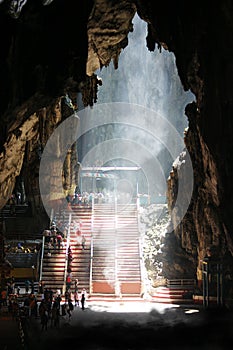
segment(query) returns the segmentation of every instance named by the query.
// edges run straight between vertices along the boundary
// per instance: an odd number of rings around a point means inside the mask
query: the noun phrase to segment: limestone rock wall
[[[43,208],[39,184],[39,169],[41,156],[44,148],[50,136],[58,125],[68,116],[74,112],[64,104],[64,98],[53,99],[47,107],[40,108],[32,114],[29,107],[33,104],[36,98],[43,100],[40,96],[33,96],[30,101],[26,101],[15,113],[17,117],[9,129],[7,139],[3,146],[4,150],[0,156],[0,189],[1,193],[0,202],[0,206],[3,207],[9,199],[15,187],[17,177],[20,175],[24,180],[25,191],[27,196],[26,200],[31,207],[33,215],[35,218],[35,223],[40,219],[46,217]],[[49,193],[56,193],[62,179],[64,191],[63,195],[77,184],[77,180],[74,174],[77,163],[77,152],[76,143],[74,143],[66,156],[63,168],[61,166],[59,156],[60,152],[59,150],[61,145],[57,144],[57,149],[54,153],[54,162],[48,164],[47,175],[44,179],[47,180],[47,186]],[[58,168],[56,168],[56,156],[57,158]],[[50,200],[58,199],[50,197]],[[43,228],[43,219],[41,224]]]
[[[127,0],[116,2],[118,1],[96,0],[88,20],[88,50],[87,71],[87,75],[92,76],[96,70],[104,66],[108,66],[112,59],[116,69],[118,65],[118,58],[123,48],[127,47],[128,41],[128,33],[133,29],[132,24],[132,20],[136,12],[136,5],[132,2]]]
[[[230,61],[232,57],[232,21],[229,16],[232,11],[232,4],[224,1],[212,7],[209,1],[204,3],[196,2],[194,7],[190,10],[185,6],[189,5],[179,1],[171,3],[165,2],[159,3],[151,16],[143,6],[141,14],[149,23],[148,47],[152,50],[156,42],[175,53],[179,75],[185,88],[190,88],[196,97],[196,102],[186,107],[186,112],[189,122],[189,129],[185,137],[186,146],[192,160],[194,175],[194,187],[193,196],[188,211],[181,223],[170,238],[175,248],[173,254],[174,269],[171,264],[164,271],[170,276],[176,277],[183,274],[182,267],[186,264],[179,264],[179,256],[182,250],[187,262],[191,261],[190,272],[191,277],[195,270],[200,279],[200,263],[206,253],[207,247],[211,247],[216,257],[224,261],[224,274],[229,273],[233,278],[232,249],[232,188],[231,174],[232,140],[230,136],[232,130],[232,122],[229,117],[232,109],[232,102],[230,82],[232,73],[232,65]],[[168,181],[168,200],[171,210],[175,201],[178,183],[177,169],[174,168]],[[174,266],[178,261],[178,269]],[[173,223],[178,219],[174,216]]]

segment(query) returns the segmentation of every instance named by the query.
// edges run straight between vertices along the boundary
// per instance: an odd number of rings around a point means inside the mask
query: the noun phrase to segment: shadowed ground
[[[41,332],[40,321],[33,322],[34,331],[33,342],[33,349],[66,349],[66,347],[72,345],[72,349],[93,349],[98,350],[107,349],[111,350],[118,349],[125,349],[129,350],[138,349],[148,350],[157,349],[170,349],[175,350],[180,348],[189,350],[196,349],[208,349],[215,350],[229,349],[229,342],[232,343],[233,337],[233,325],[231,312],[228,310],[220,310],[212,309],[204,311],[202,308],[166,305],[147,303],[125,303],[121,304],[105,302],[107,303],[90,303],[84,311],[76,307],[70,320],[67,316],[61,317],[59,329],[54,329],[49,326],[47,331]]]
[[[215,309],[203,310],[203,307],[168,305],[142,302],[138,303],[130,302],[126,303],[94,302],[90,302],[84,311],[79,308],[75,308],[70,319],[67,315],[60,317],[60,325],[57,329],[48,324],[48,329],[43,331],[41,329],[40,319],[31,318],[29,325],[29,337],[28,345],[23,348],[37,350],[66,349],[72,347],[72,349],[105,350],[107,349],[112,350],[119,349],[130,350],[139,349],[143,350],[162,349],[177,350],[175,349],[196,350],[216,350],[231,349],[231,345],[233,340],[233,320],[231,311],[224,309]],[[3,338],[1,330],[1,350],[18,349],[23,349],[17,343],[17,337],[14,333],[16,329],[15,325],[16,321],[5,323],[5,328],[9,327]],[[1,326],[5,320],[1,319]],[[15,339],[15,346],[13,339]]]

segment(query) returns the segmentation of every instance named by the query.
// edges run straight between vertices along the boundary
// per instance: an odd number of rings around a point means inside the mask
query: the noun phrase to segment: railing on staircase
[[[90,248],[91,248],[90,264],[90,272],[89,287],[90,294],[94,293],[93,292],[92,274],[93,272],[93,233],[91,236]]]
[[[65,260],[65,267],[64,272],[63,289],[63,294],[65,293],[66,289],[66,281],[67,275],[68,259],[68,250],[70,243],[70,231],[72,215],[70,212],[69,217],[68,225],[67,238],[66,243]]]
[[[140,235],[139,239],[139,243],[138,241],[139,247],[139,251],[140,267],[140,271],[141,287],[141,295],[145,292],[144,279],[143,273],[144,271],[144,266],[143,251],[143,247],[141,237]]]
[[[92,196],[92,207],[91,224],[91,237],[90,248],[91,252],[90,261],[90,270],[89,287],[89,293],[92,294],[93,292],[92,273],[93,275],[93,228],[94,212],[94,196]]]
[[[139,246],[139,253],[140,265],[140,269],[141,287],[141,295],[145,292],[144,279],[143,272],[144,274],[144,265],[143,250],[142,235],[140,231],[139,242],[138,241]],[[137,215],[137,224],[139,228],[140,218],[140,207],[138,197],[136,205]]]
[[[39,275],[39,280],[42,280],[43,268],[44,251],[45,245],[45,237],[44,234],[42,239],[41,256],[40,268]],[[49,227],[50,229],[53,219],[54,213],[54,209],[52,207],[50,217]]]
[[[169,288],[179,289],[180,288],[190,289],[194,288],[196,284],[196,280],[194,279],[167,279],[166,282],[166,286]]]
[[[40,280],[42,280],[43,262],[44,254],[45,241],[45,237],[43,234],[42,243],[41,252],[41,256],[40,260],[41,258],[40,262],[41,260],[40,264],[39,279]]]
[[[118,229],[118,218],[117,213],[118,215],[117,208],[117,199],[115,195],[115,199],[114,203],[115,205],[114,210],[115,214],[114,218],[115,242],[115,295],[120,296],[121,294],[121,287],[118,278],[118,239],[117,235]]]

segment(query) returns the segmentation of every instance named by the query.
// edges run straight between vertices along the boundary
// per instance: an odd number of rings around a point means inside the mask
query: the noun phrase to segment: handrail
[[[183,279],[181,278],[179,279],[167,279],[166,282],[167,287],[175,287],[173,286],[179,287],[177,286],[182,287],[188,287],[188,286],[192,287],[196,285],[196,280],[194,279],[183,278]]]
[[[41,256],[40,270],[39,273],[39,280],[42,280],[43,264],[44,253],[45,241],[45,236],[43,235],[42,241]],[[49,229],[50,229],[52,221],[53,221],[54,211],[53,207],[51,210],[50,218]]]
[[[92,278],[93,266],[93,229],[94,223],[93,225],[94,215],[94,195],[92,198],[92,207],[91,224],[91,240],[90,245],[91,250],[90,263],[90,270],[89,287],[89,294],[92,294],[93,290]]]
[[[149,285],[147,272],[146,269],[144,262],[143,247],[143,237],[142,233],[140,229],[140,203],[139,198],[140,197],[136,198],[136,212],[137,224],[139,235],[138,243],[139,247],[139,253],[140,265],[140,269],[141,289],[141,295],[146,295],[148,291],[148,289],[147,291]]]
[[[138,240],[139,250],[140,268],[140,272],[141,286],[141,293],[142,295],[145,291],[144,281],[143,272],[145,269],[143,253],[143,249],[142,238],[141,232],[139,232],[139,236]],[[138,232],[139,230],[139,224],[140,218],[139,211],[137,211],[138,215],[137,216],[137,222]]]
[[[44,234],[42,240],[41,255],[41,260],[40,267],[39,276],[39,280],[42,280],[43,264],[44,252],[45,242],[45,238]]]
[[[117,296],[121,296],[121,286],[119,282],[118,275],[118,215],[117,200],[115,195],[115,220],[114,224],[115,234],[115,293]]]
[[[89,286],[89,294],[92,294],[93,290],[92,278],[93,266],[93,234],[91,234],[91,249],[90,264],[90,271]]]
[[[70,212],[69,217],[68,228],[66,244],[65,261],[64,277],[63,286],[63,294],[65,293],[66,287],[67,270],[68,262],[68,251],[70,240],[70,232],[71,222],[71,218],[72,216]]]

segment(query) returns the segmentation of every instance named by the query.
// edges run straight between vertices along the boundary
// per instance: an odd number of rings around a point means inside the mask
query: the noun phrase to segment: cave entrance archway
[[[118,68],[115,69],[112,62],[108,67],[104,67],[96,73],[102,80],[102,86],[99,88],[97,104],[124,101],[131,103],[135,103],[153,109],[172,124],[183,141],[184,130],[188,127],[187,118],[184,111],[187,104],[195,100],[195,96],[189,91],[185,92],[179,78],[176,66],[175,57],[173,53],[167,51],[162,48],[161,52],[156,48],[154,52],[149,52],[146,46],[147,24],[136,15],[133,20],[134,28],[133,32],[128,35],[129,41],[128,46],[120,53]],[[175,160],[166,144],[166,140],[169,136],[164,136],[165,143],[156,153],[157,159],[165,180],[162,187],[156,187],[157,193],[150,193],[151,200],[150,204],[158,203],[161,199],[163,203],[167,203],[166,192],[166,183]],[[124,138],[132,137],[129,129]],[[158,133],[163,134],[167,131],[162,130],[158,128]],[[150,145],[154,143],[154,140],[149,140]],[[148,138],[148,134],[144,134],[144,139]],[[147,229],[151,230],[151,223]],[[153,220],[159,219],[156,215]],[[175,154],[178,158],[179,153]],[[125,120],[127,124],[127,115]],[[183,147],[185,148],[184,142]]]
[[[190,94],[183,91],[177,72],[173,55],[165,51],[153,53],[149,53],[150,59],[145,63],[145,58],[148,51],[140,53],[140,49],[136,44],[133,51],[129,43],[130,52],[134,57],[123,57],[126,61],[118,65],[126,68],[119,80],[119,71],[113,71],[106,69],[106,76],[102,75],[103,84],[108,90],[100,89],[99,102],[92,108],[86,108],[78,112],[79,121],[70,121],[72,117],[68,118],[58,127],[53,135],[54,139],[54,145],[51,138],[51,156],[56,143],[56,137],[61,129],[61,135],[57,140],[63,140],[67,150],[74,141],[81,139],[82,153],[81,167],[89,166],[94,167],[97,161],[100,167],[114,159],[131,161],[144,171],[149,187],[149,195],[162,194],[165,198],[166,183],[172,164],[182,152],[184,148],[183,134],[185,125],[180,125],[180,121],[184,115],[184,107],[191,99]],[[89,243],[91,247],[90,286],[90,291],[120,294],[137,292],[141,294],[142,258],[142,252],[139,232],[128,240],[130,227],[136,222],[124,222],[122,226],[117,225],[127,216],[128,205],[121,208],[115,206],[112,212],[110,207],[99,208],[97,212],[92,213],[92,236]],[[127,285],[119,277],[118,271],[122,272],[122,267],[126,268],[124,256],[131,257],[129,251],[125,252],[124,248],[134,243],[137,237],[137,252],[132,253],[138,261],[137,270],[141,270],[137,280]],[[188,200],[175,208],[184,211],[179,213],[179,220],[181,220],[188,207],[192,192],[192,180],[188,192]],[[192,179],[192,167],[189,174],[182,173],[181,180]],[[100,274],[98,276],[100,255],[104,257]],[[180,195],[182,188],[182,181],[177,196],[177,201],[184,199]],[[132,71],[134,59],[142,59]],[[126,82],[126,88],[122,87],[122,81]],[[46,161],[43,167],[47,168],[48,164]],[[110,75],[111,84],[107,79]],[[155,61],[158,65],[155,69]],[[118,74],[114,79],[114,73]],[[96,270],[96,276],[92,272]],[[61,192],[63,191],[61,181]]]

